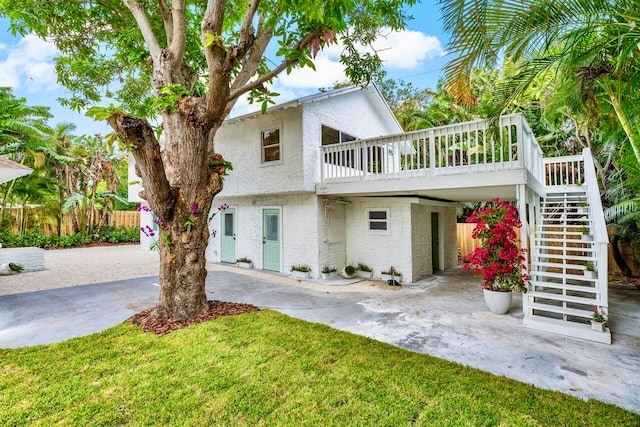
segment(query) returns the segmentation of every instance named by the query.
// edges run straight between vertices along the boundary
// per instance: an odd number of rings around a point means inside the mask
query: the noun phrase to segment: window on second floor
[[[356,137],[350,135],[335,129],[322,125],[322,145],[328,145],[340,143],[353,141],[357,139]]]
[[[262,131],[261,136],[261,159],[262,163],[279,162],[281,161],[281,149],[280,128],[273,128],[273,129]]]

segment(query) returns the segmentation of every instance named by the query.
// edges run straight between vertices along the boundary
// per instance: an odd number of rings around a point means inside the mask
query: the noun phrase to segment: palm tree
[[[441,0],[445,29],[452,34],[449,51],[455,58],[446,67],[447,88],[457,100],[470,104],[478,102],[471,89],[471,75],[474,67],[487,65],[494,66],[503,58],[510,58],[520,64],[519,71],[500,91],[503,108],[520,95],[538,76],[550,74],[563,78],[572,78],[580,96],[584,102],[597,102],[606,99],[613,109],[613,115],[623,130],[638,162],[640,163],[640,142],[638,124],[630,112],[633,105],[632,100],[637,99],[639,86],[637,77],[640,61],[636,51],[640,37],[636,22],[640,22],[640,9],[636,1],[628,0],[607,1],[559,0]]]
[[[44,164],[45,157],[41,149],[45,144],[51,130],[47,124],[47,119],[51,117],[48,107],[28,106],[24,98],[15,98],[10,89],[0,87],[0,155],[4,155],[19,163],[27,165],[35,169],[41,168]],[[2,199],[0,206],[0,222],[5,216],[5,206],[10,200],[15,184],[15,180],[0,186],[0,192]]]

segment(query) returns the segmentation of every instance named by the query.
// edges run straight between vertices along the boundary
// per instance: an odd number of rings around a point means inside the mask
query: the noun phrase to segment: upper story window
[[[356,137],[350,135],[335,129],[322,125],[322,145],[328,145],[340,143],[353,141],[357,139]]]
[[[281,161],[281,149],[280,128],[276,128],[268,130],[261,132],[261,149],[262,153],[261,155],[262,163],[279,162]]]

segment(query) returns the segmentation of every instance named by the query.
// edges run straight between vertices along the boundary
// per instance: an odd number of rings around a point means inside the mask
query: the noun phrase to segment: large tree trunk
[[[197,113],[199,100],[185,98],[180,112],[173,113],[165,112],[163,121],[165,140],[165,147],[161,148],[150,125],[145,120],[119,114],[109,119],[111,126],[135,147],[132,152],[136,161],[136,170],[140,175],[144,189],[140,195],[147,201],[158,219],[159,235],[155,236],[160,253],[160,296],[154,313],[155,317],[186,318],[206,312],[208,308],[205,291],[206,267],[205,251],[209,236],[208,225],[208,215],[215,195],[223,189],[217,160],[222,158],[214,153],[210,139],[220,123],[210,124]]]

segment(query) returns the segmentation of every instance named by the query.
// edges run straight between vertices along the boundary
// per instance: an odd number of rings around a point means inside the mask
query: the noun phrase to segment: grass
[[[640,416],[615,406],[592,400],[587,402],[556,392],[541,390],[532,386],[425,355],[417,354],[366,338],[298,320],[267,310],[254,313],[221,318],[159,337],[138,331],[133,325],[120,325],[104,332],[54,345],[0,351],[0,425],[279,425],[474,425],[577,425],[640,425]]]

